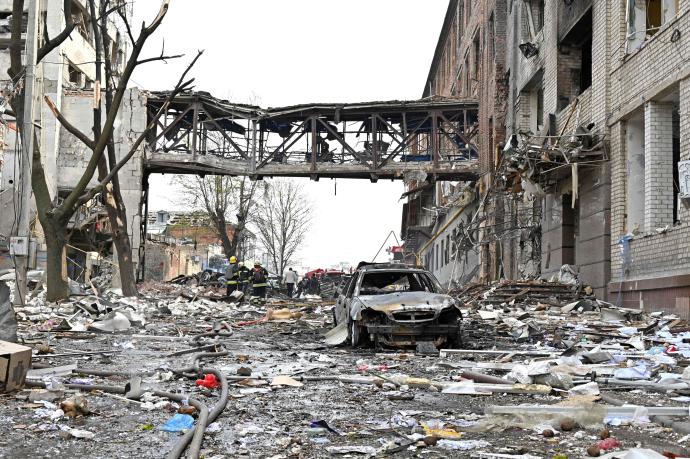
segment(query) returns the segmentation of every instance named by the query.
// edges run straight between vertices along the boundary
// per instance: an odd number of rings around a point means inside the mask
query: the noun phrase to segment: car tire
[[[337,327],[338,323],[337,320],[337,316],[335,306],[332,310],[333,327]]]
[[[355,320],[350,319],[349,323],[350,327],[349,328],[349,332],[350,340],[352,347],[356,347],[360,345],[361,341],[361,328],[359,324]]]

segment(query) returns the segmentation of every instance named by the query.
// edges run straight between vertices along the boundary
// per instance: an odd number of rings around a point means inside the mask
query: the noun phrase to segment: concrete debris
[[[14,310],[13,310],[10,299],[10,290],[5,281],[0,281],[0,340],[4,341],[15,342],[17,341],[17,323]]]
[[[352,350],[350,343],[332,348],[321,339],[326,332],[348,338],[347,322],[333,329],[334,299],[313,298],[288,299],[277,293],[258,306],[243,298],[224,297],[224,286],[149,282],[140,286],[141,296],[128,299],[109,289],[74,296],[59,305],[45,302],[39,288],[18,311],[20,340],[35,354],[24,385],[0,404],[0,418],[7,420],[6,439],[0,451],[10,457],[71,445],[88,445],[89,454],[112,458],[122,454],[122,435],[148,456],[158,456],[185,449],[195,436],[201,442],[204,456],[316,457],[342,455],[371,457],[406,452],[432,458],[464,453],[487,458],[554,457],[563,450],[574,456],[616,453],[638,457],[654,457],[635,449],[641,441],[652,448],[658,436],[665,438],[661,453],[688,454],[681,425],[687,420],[690,389],[690,324],[674,316],[624,309],[596,299],[577,283],[524,281],[470,286],[451,294],[460,312],[461,341],[432,355],[372,342]]]

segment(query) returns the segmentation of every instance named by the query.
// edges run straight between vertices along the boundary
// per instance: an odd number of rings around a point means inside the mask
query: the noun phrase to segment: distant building
[[[145,265],[144,278],[151,280],[168,280],[180,274],[189,275],[205,270],[224,271],[227,262],[221,241],[206,214],[202,212],[182,212],[161,210],[156,212],[149,212],[147,222],[147,240],[145,250]],[[244,241],[242,252],[238,257],[240,261],[254,259],[254,252],[256,245],[256,236],[246,228],[242,233]],[[237,227],[229,223],[227,230],[228,239],[233,240]]]

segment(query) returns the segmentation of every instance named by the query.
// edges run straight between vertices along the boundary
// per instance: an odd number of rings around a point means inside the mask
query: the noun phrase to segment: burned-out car
[[[443,288],[431,273],[423,269],[394,264],[361,264],[338,297],[334,310],[334,321],[342,339],[346,335],[352,345],[357,346],[367,341],[395,346],[414,346],[423,342],[432,342],[438,347],[444,344],[453,344],[459,341],[461,330],[461,313],[453,298],[443,293]]]

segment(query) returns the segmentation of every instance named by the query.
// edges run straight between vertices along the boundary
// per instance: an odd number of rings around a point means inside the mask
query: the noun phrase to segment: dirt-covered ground
[[[189,366],[192,354],[169,356],[175,352],[215,343],[218,350],[227,350],[229,355],[202,359],[201,366],[215,367],[230,378],[230,395],[226,408],[204,437],[202,456],[206,458],[243,457],[330,457],[335,454],[438,458],[445,457],[505,457],[498,454],[551,458],[561,454],[570,458],[588,456],[587,449],[601,440],[603,425],[597,421],[573,419],[573,427],[556,419],[522,416],[508,419],[484,415],[487,407],[526,404],[602,404],[594,398],[568,400],[567,393],[542,395],[519,394],[465,395],[443,393],[425,381],[451,382],[460,371],[445,365],[450,360],[415,354],[414,350],[330,348],[323,344],[322,334],[330,328],[330,306],[318,303],[290,305],[291,311],[301,311],[301,316],[283,321],[265,320],[265,308],[249,306],[237,307],[211,302],[184,315],[158,306],[146,312],[146,324],[117,333],[39,331],[39,321],[22,323],[21,337],[26,344],[48,353],[49,357],[36,356],[33,362],[54,366],[77,364],[78,368],[143,374],[144,391],[161,390],[197,397],[210,408],[217,403],[219,390],[195,386],[195,379],[178,375],[171,370]],[[147,396],[135,402],[97,391],[81,392],[62,386],[70,382],[87,385],[104,384],[123,387],[130,381],[127,376],[105,377],[75,374],[45,380],[53,389],[47,393],[32,388],[0,396],[0,458],[74,458],[165,457],[182,435],[160,429],[178,411],[179,405]],[[610,437],[619,441],[618,451],[639,447],[682,455],[690,453],[685,435],[651,422],[609,427]],[[626,403],[685,406],[666,394],[626,391],[606,392]],[[68,417],[60,414],[60,403],[80,394],[86,398],[89,413]],[[189,338],[204,332],[220,321],[233,325],[233,335],[191,342]],[[268,383],[277,375],[289,375],[302,386],[273,386]],[[361,383],[375,376],[383,377],[374,384]],[[404,376],[423,379],[405,385]],[[89,438],[74,438],[85,430]],[[437,426],[442,432],[428,431]]]

